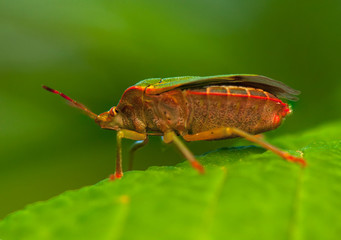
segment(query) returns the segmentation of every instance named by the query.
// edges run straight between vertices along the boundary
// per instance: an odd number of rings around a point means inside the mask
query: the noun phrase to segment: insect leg
[[[250,141],[258,144],[262,146],[262,147],[271,151],[278,155],[284,159],[290,162],[294,162],[299,164],[303,167],[305,167],[307,165],[306,161],[302,158],[293,156],[286,152],[268,143],[260,138],[255,136],[236,128],[230,128],[233,133]]]
[[[248,133],[244,131],[237,128],[216,128],[218,129],[213,129],[211,130],[198,133],[191,135],[186,135],[182,137],[187,141],[211,140],[226,138],[232,136],[237,136],[242,137],[250,141],[258,144],[262,146],[262,147],[271,151],[288,161],[297,163],[304,167],[305,165],[306,167],[306,162],[303,158],[295,157],[284,151],[279,149],[276,147],[268,143],[261,138],[257,136]]]
[[[194,168],[200,173],[204,173],[204,169],[202,165],[197,161],[192,153],[184,144],[180,139],[173,131],[169,131],[164,134],[163,140],[165,143],[169,143],[173,142],[180,151],[184,156],[191,164],[193,168]]]
[[[149,142],[149,138],[147,137],[142,141],[138,141],[133,144],[130,150],[129,163],[128,171],[132,170],[133,166],[134,154],[136,151],[144,146]]]
[[[145,140],[147,137],[147,135],[143,133],[139,133],[134,131],[124,129],[117,132],[117,149],[116,166],[115,173],[110,175],[109,179],[112,180],[119,179],[123,176],[122,163],[122,138],[125,138],[135,140]]]

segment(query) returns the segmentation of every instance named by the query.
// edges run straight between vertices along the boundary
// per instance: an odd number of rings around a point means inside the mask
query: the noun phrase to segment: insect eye
[[[118,112],[119,111],[115,108],[117,107],[112,107],[109,112],[111,116],[115,116]]]

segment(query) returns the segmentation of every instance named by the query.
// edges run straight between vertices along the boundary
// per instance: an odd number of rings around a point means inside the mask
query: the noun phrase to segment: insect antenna
[[[59,95],[70,102],[72,106],[80,109],[84,111],[90,118],[95,119],[96,119],[97,115],[97,114],[94,113],[85,106],[82,104],[77,102],[66,95],[56,90],[43,85],[42,87],[48,91]]]

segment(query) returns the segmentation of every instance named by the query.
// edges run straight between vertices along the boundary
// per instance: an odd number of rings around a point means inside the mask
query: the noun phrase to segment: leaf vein
[[[298,174],[294,196],[292,211],[291,217],[289,219],[288,239],[289,240],[293,240],[297,239],[298,229],[297,224],[298,226],[299,211],[301,206],[302,188],[302,184],[304,172],[304,168],[303,170],[302,168]]]

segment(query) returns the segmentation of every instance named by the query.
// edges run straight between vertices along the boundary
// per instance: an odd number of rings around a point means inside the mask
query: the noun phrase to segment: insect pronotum
[[[167,143],[174,143],[184,156],[198,172],[204,173],[204,168],[180,139],[181,136],[185,141],[215,140],[228,138],[241,137],[258,144],[280,156],[285,160],[305,166],[306,162],[303,158],[294,156],[271,145],[255,135],[264,132],[277,128],[283,120],[291,111],[287,103],[283,102],[280,98],[296,101],[299,91],[293,89],[282,83],[260,75],[241,74],[204,77],[195,77],[191,76],[170,78],[156,78],[144,80],[128,88],[124,93],[117,106],[99,115],[95,114],[82,104],[77,102],[59,91],[43,86],[46,90],[59,95],[71,102],[73,106],[81,109],[102,128],[117,131],[117,152],[115,173],[110,176],[111,180],[123,177],[122,164],[121,139],[125,138],[138,141],[132,147],[130,153],[130,165],[131,167],[134,152],[148,143],[148,135],[154,135],[163,136],[163,141]]]

